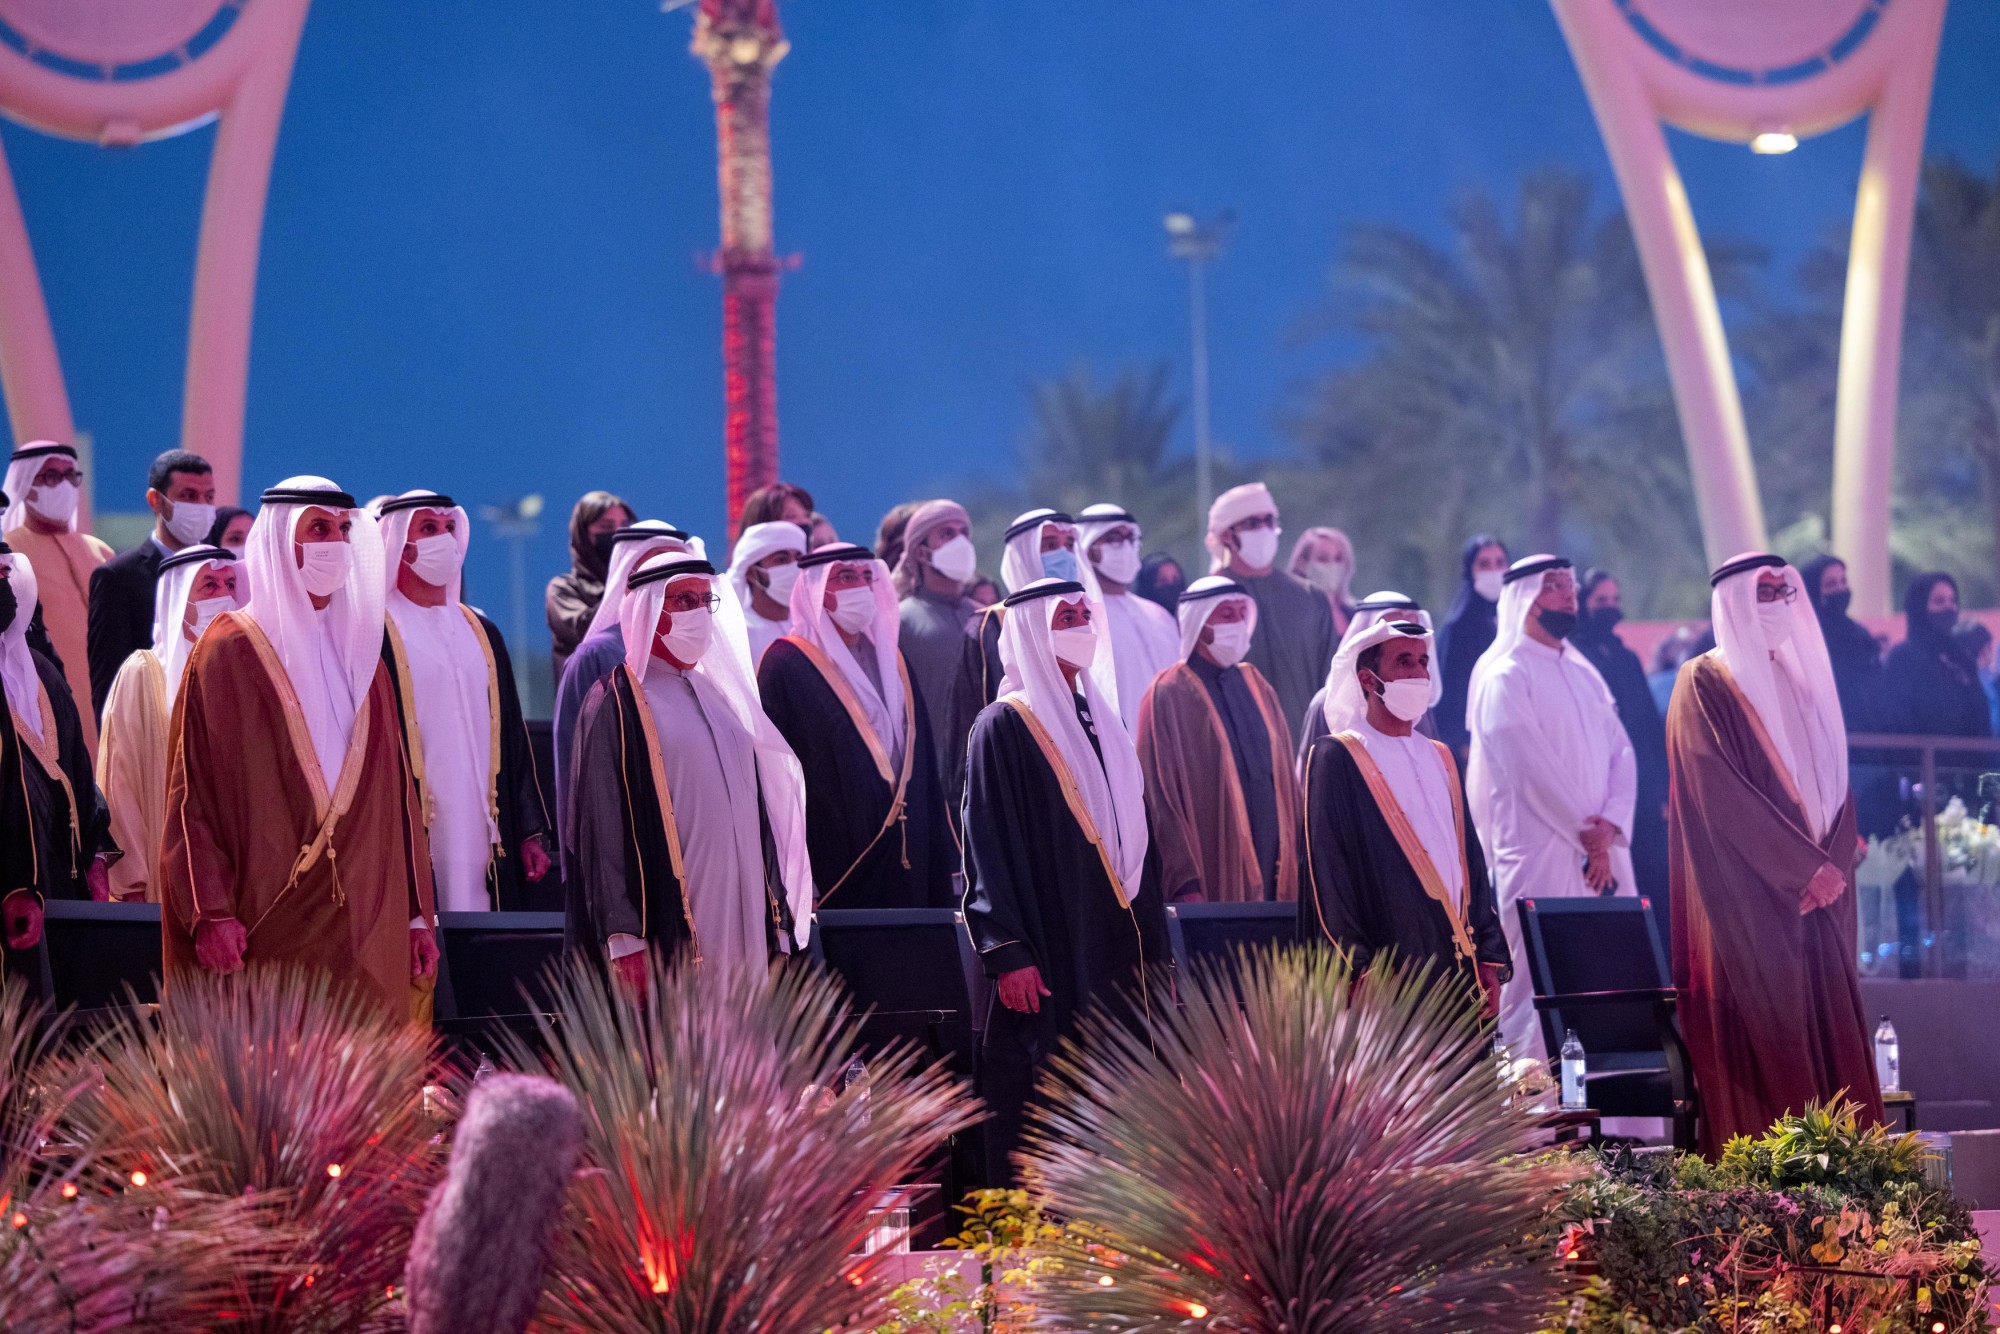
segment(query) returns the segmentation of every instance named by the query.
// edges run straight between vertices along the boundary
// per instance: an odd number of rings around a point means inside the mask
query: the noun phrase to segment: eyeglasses
[[[38,487],[58,485],[64,482],[74,482],[80,484],[84,476],[82,470],[74,468],[64,469],[54,466],[45,468],[36,475],[34,485]]]
[[[1757,591],[1757,602],[1765,604],[1781,601],[1791,603],[1798,596],[1798,589],[1789,582],[1775,584],[1759,584]]]
[[[694,612],[700,610],[705,610],[712,614],[720,607],[721,597],[714,593],[704,594],[688,593],[679,595],[664,603],[665,610],[671,613]]]

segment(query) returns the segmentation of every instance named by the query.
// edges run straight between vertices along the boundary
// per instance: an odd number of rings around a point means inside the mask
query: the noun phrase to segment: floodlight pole
[[[1169,213],[1164,220],[1170,256],[1187,261],[1189,274],[1191,372],[1196,475],[1196,532],[1204,531],[1213,494],[1206,280],[1206,265],[1220,257],[1235,219],[1233,211],[1226,210],[1206,225],[1185,212]]]

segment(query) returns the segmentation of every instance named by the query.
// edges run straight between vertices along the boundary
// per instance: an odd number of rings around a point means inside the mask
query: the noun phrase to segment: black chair
[[[59,1009],[72,1008],[82,1012],[125,1007],[134,996],[142,1004],[158,1003],[163,946],[160,907],[156,904],[56,899],[45,904],[39,994]]]
[[[1296,942],[1298,904],[1294,902],[1205,902],[1167,905],[1166,914],[1172,965],[1177,976],[1186,977],[1196,962],[1233,962],[1240,949],[1288,945]]]
[[[958,1076],[976,1085],[980,1044],[992,991],[960,912],[952,909],[819,910],[811,946],[813,955],[845,982],[861,1019],[858,1037],[863,1056],[900,1041],[912,1043],[934,1060],[944,1060]],[[920,1195],[913,1218],[913,1247],[930,1248],[955,1230],[948,1208],[974,1187],[986,1184],[982,1128],[960,1133],[923,1170],[942,1190]]]
[[[1667,955],[1648,898],[1533,898],[1521,899],[1518,908],[1528,965],[1547,1050],[1558,1054],[1568,1031],[1575,1031],[1586,1053],[1586,1102],[1604,1116],[1663,1117],[1672,1122],[1675,1147],[1693,1150],[1698,1102],[1688,1055],[1679,1032]]]
[[[563,953],[564,915],[558,912],[445,912],[439,914],[440,970],[434,1002],[434,1025],[445,1034],[474,1039],[491,1030],[506,1027],[522,1033],[532,1032],[534,1014],[546,1008],[542,985],[548,969]]]

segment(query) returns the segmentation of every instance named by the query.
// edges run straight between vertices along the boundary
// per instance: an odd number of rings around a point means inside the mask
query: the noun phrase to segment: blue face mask
[[[1041,556],[1044,576],[1063,580],[1076,581],[1079,574],[1077,561],[1073,550],[1066,548],[1059,548],[1052,551],[1043,552]]]

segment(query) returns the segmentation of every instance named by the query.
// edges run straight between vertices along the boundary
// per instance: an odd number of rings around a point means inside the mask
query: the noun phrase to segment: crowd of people
[[[1929,575],[1911,593],[1911,636],[1879,667],[1873,637],[1846,617],[1843,567],[1751,553],[1714,573],[1712,643],[1690,654],[1665,702],[1618,636],[1619,581],[1549,552],[1514,559],[1498,537],[1474,536],[1443,624],[1400,591],[1355,596],[1355,550],[1337,529],[1307,528],[1284,557],[1279,504],[1261,483],[1225,491],[1207,514],[1205,573],[1145,551],[1142,517],[1116,504],[1027,511],[1005,529],[996,583],[984,577],[968,511],[948,498],[897,506],[868,547],[841,540],[801,487],[779,483],[750,497],[726,561],[699,536],[596,490],[577,501],[568,530],[572,564],[546,591],[556,675],[552,772],[537,773],[503,636],[461,597],[470,523],[450,496],[418,489],[361,503],[324,477],[295,476],[264,492],[256,514],[216,508],[210,465],[190,452],[162,454],[147,480],[153,532],[122,556],[78,530],[75,451],[40,441],[13,452],[0,537],[0,671],[9,704],[0,774],[0,910],[9,951],[34,947],[44,898],[89,896],[161,903],[166,979],[263,960],[306,960],[418,1018],[428,1014],[437,912],[504,908],[559,866],[569,942],[639,988],[646,951],[680,952],[713,969],[761,968],[807,949],[816,910],[958,907],[994,986],[980,1066],[999,1180],[1039,1070],[1085,1006],[1152,1007],[1169,902],[1298,900],[1300,933],[1366,961],[1388,955],[1462,983],[1516,1055],[1544,1055],[1514,916],[1522,897],[1649,894],[1668,904],[1684,1022],[1720,1138],[1839,1087],[1874,1098],[1852,950],[1856,848],[1844,729],[1861,716],[1906,732],[1988,726],[1979,664],[1955,629],[1956,585]]]

